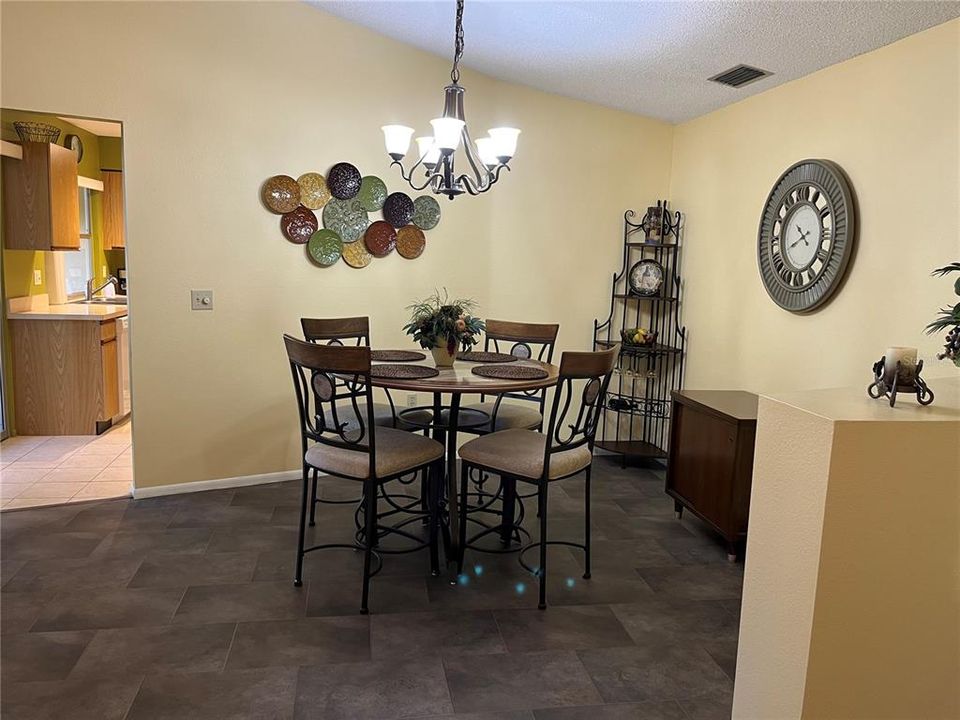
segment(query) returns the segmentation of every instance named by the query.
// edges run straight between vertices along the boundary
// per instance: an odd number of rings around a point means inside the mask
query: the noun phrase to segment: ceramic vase
[[[446,343],[431,348],[431,351],[436,367],[452,367],[457,354],[457,350],[456,345],[452,353],[448,352],[448,347]]]

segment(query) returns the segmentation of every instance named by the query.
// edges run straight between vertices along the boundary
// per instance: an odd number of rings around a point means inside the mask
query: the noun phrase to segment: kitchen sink
[[[124,294],[111,297],[96,297],[89,300],[84,299],[73,301],[74,303],[81,304],[113,305],[127,305],[127,298]]]

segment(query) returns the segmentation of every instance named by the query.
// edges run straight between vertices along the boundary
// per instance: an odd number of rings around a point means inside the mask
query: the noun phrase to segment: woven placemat
[[[517,361],[518,357],[504,353],[480,351],[472,351],[459,354],[456,359],[469,362],[488,363],[504,363]]]
[[[424,360],[427,356],[422,352],[402,350],[371,350],[371,360],[385,362],[408,362]]]
[[[483,365],[472,368],[472,373],[481,376],[491,378],[511,380],[531,380],[540,379],[548,377],[549,373],[545,370],[539,367],[527,365]]]
[[[422,379],[437,376],[439,373],[438,369],[434,367],[415,365],[406,365],[380,364],[371,367],[371,376],[377,378],[404,379]]]

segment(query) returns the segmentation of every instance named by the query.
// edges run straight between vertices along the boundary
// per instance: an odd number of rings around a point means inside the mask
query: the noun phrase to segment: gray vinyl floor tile
[[[305,718],[324,720],[712,720],[730,717],[743,564],[728,564],[724,546],[695,518],[674,519],[672,500],[663,494],[663,474],[597,459],[592,492],[592,578],[584,579],[585,558],[581,549],[551,546],[547,562],[547,610],[537,610],[538,577],[518,564],[517,555],[468,552],[460,580],[446,567],[440,577],[431,577],[427,553],[385,554],[383,571],[371,580],[370,616],[360,616],[362,554],[353,550],[316,551],[305,558],[303,587],[293,587],[301,483],[294,482],[139,500],[125,499],[0,513],[0,586],[2,713],[3,719],[142,720]],[[548,538],[582,542],[584,481],[574,478],[551,487]],[[354,542],[354,507],[321,503],[306,542]],[[355,484],[321,478],[321,497],[344,499],[358,492]],[[527,499],[524,525],[535,539],[540,533],[533,500]],[[496,537],[487,537],[483,547],[502,550]],[[400,540],[386,538],[383,548],[401,549]],[[536,566],[536,550],[524,556]],[[407,528],[422,535],[417,522]]]

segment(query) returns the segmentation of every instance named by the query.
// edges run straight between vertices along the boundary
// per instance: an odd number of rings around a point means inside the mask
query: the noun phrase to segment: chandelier
[[[459,63],[463,55],[464,41],[462,21],[464,0],[457,0],[454,59],[450,75],[452,83],[446,86],[443,116],[430,121],[434,134],[417,138],[418,160],[405,172],[402,162],[409,149],[414,129],[403,125],[387,125],[382,127],[387,152],[392,159],[391,166],[397,165],[402,176],[416,192],[429,188],[433,193],[447,196],[451,199],[465,192],[473,196],[485,192],[496,183],[502,170],[509,169],[508,164],[514,155],[520,130],[509,127],[499,127],[488,130],[488,136],[472,141],[465,120],[463,97],[465,90],[459,83]],[[458,175],[455,166],[455,153],[461,145],[469,170]]]

